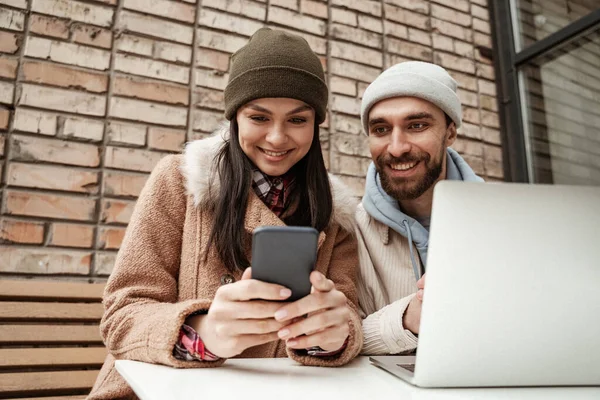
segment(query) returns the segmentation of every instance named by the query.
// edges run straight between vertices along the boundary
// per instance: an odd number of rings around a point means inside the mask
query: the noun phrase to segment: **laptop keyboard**
[[[414,373],[415,365],[416,364],[398,364],[396,365],[413,373]]]

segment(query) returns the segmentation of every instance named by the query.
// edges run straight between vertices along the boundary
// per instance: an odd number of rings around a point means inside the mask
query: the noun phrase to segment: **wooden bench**
[[[104,284],[94,284],[48,281],[16,280],[0,279],[0,399],[26,399],[65,400],[84,399],[93,385],[107,352],[101,340],[99,329],[99,322],[103,314],[102,299]]]

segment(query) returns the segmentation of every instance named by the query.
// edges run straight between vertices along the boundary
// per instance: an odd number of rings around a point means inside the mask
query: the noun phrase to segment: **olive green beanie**
[[[272,30],[268,28],[261,28],[253,34],[248,43],[231,56],[230,73],[229,80],[224,92],[225,116],[229,121],[234,118],[239,107],[254,99],[283,97],[301,100],[315,109],[316,119],[319,124],[325,120],[328,97],[328,91],[322,66],[318,57],[302,37],[278,30]]]

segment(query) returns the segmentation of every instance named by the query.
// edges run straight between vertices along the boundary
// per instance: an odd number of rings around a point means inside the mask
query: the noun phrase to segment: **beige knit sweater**
[[[357,231],[360,268],[358,283],[358,291],[363,327],[364,343],[362,353],[369,355],[396,354],[414,350],[417,346],[417,338],[402,326],[402,317],[407,307],[417,290],[415,277],[410,258],[409,244],[407,239],[384,224],[372,218],[360,203],[356,212]]]

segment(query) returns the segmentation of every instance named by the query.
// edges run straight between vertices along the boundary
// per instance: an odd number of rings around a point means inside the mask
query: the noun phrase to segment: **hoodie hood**
[[[382,189],[379,175],[372,161],[367,172],[365,194],[362,200],[363,206],[367,213],[377,220],[408,239],[411,251],[411,257],[416,277],[420,276],[415,258],[412,249],[414,245],[419,253],[423,265],[426,265],[429,233],[418,221],[404,213],[400,208],[399,203]],[[446,171],[448,180],[460,180],[468,182],[483,182],[483,179],[476,175],[469,165],[454,149],[448,148],[447,152]]]

